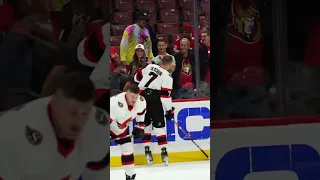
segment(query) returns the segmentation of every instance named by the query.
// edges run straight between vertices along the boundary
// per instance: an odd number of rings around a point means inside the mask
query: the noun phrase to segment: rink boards
[[[183,100],[174,102],[175,112],[175,119],[177,119],[180,126],[189,132],[195,142],[209,155],[210,153],[210,103],[209,99],[195,99],[193,100]],[[169,163],[180,162],[185,162],[206,160],[206,158],[192,142],[184,135],[182,131],[178,130],[177,126],[171,121],[166,121],[169,158]],[[140,141],[135,141],[134,148],[135,152],[135,165],[147,165],[144,155],[144,148]],[[117,167],[121,166],[121,153],[119,148],[113,143],[111,143],[111,149],[110,153],[111,157],[111,167]],[[153,152],[154,164],[162,163],[160,153],[155,136],[152,137],[153,142],[151,146]],[[129,126],[130,132],[134,123]]]
[[[266,179],[281,180],[285,179],[296,180],[313,180],[320,179],[320,159],[319,155],[320,149],[320,117],[293,117],[289,118],[261,119],[212,122],[211,127],[211,137],[213,137],[211,144],[211,179],[216,180],[249,180]]]

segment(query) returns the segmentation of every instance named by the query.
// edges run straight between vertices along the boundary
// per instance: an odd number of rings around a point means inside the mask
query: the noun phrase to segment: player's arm
[[[166,74],[163,80],[160,93],[161,101],[165,110],[167,111],[172,110],[173,106],[171,95],[172,91],[173,81],[171,76]]]
[[[146,99],[145,101],[144,97],[140,96],[138,102],[136,103],[138,107],[137,107],[139,111],[138,112],[136,118],[136,123],[132,132],[132,134],[135,139],[139,139],[143,137],[144,135],[144,130],[146,127],[144,123],[145,116],[146,112]]]
[[[110,174],[110,170],[109,166],[110,162],[110,155],[109,151],[110,151],[109,147],[110,141],[110,129],[108,121],[109,121],[109,116],[107,112],[101,109],[97,109],[97,113],[98,111],[100,115],[96,114],[95,116],[96,120],[100,122],[99,128],[95,131],[96,135],[98,139],[96,139],[96,146],[92,149],[93,153],[102,155],[95,161],[87,163],[86,169],[82,175],[82,180],[105,180],[109,178]]]
[[[121,127],[121,124],[117,121],[118,119],[118,113],[119,115],[118,111],[119,107],[117,106],[120,106],[115,103],[118,103],[113,101],[117,101],[116,100],[115,98],[111,98],[110,101],[110,131],[111,131],[116,134],[120,134],[121,133],[121,129],[118,127]],[[113,102],[111,102],[112,100]]]
[[[144,123],[145,116],[146,112],[146,99],[145,101],[144,97],[140,96],[139,99],[139,112],[137,113],[136,120],[137,123]]]
[[[123,34],[122,39],[120,45],[120,59],[121,61],[125,61],[127,64],[128,50],[129,40],[130,40],[132,33],[132,26],[128,26],[125,30]]]

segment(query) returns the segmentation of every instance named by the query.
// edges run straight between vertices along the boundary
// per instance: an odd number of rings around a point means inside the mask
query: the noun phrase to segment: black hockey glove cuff
[[[133,132],[132,130],[132,134],[134,138],[135,139],[139,139],[143,137],[144,135],[144,130],[146,126],[142,123],[137,123],[134,127]]]
[[[167,112],[165,115],[166,119],[169,120],[173,120],[174,118],[174,113],[175,109],[173,106],[172,109],[168,111]]]

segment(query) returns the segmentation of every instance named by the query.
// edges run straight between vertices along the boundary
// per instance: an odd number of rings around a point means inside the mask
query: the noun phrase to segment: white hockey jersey
[[[170,73],[169,72],[158,65],[154,64],[149,64],[148,66],[143,69],[140,70],[135,74],[134,79],[135,82],[139,83],[138,87],[139,85],[140,90],[144,90],[148,88],[151,89],[155,90],[159,90],[162,104],[165,110],[167,111],[172,109],[173,105],[171,95],[172,90],[173,86],[173,80]]]
[[[109,47],[110,41],[110,23],[101,24],[99,23],[93,23],[92,32],[86,37],[82,40],[78,46],[77,55],[79,62],[84,65],[90,67],[94,68],[93,72],[92,72],[90,77],[95,85],[96,89],[110,89],[110,45]]]
[[[144,98],[145,97],[140,96],[137,101],[134,107],[129,107],[126,100],[126,92],[124,92],[110,98],[110,130],[112,135],[119,136],[125,136],[125,135],[127,128],[133,120],[134,119],[136,118],[136,122],[144,122],[144,117],[146,110],[146,102]]]
[[[0,176],[0,180],[77,180],[81,174],[83,180],[106,180],[109,176],[109,168],[105,168],[100,170],[89,170],[87,166],[89,162],[98,162],[108,155],[110,139],[108,117],[106,113],[100,109],[94,108],[79,140],[76,141],[66,148],[58,142],[51,124],[50,118],[51,114],[51,109],[49,104],[51,97],[46,97],[28,103],[15,110],[9,111],[3,114],[0,119]]]

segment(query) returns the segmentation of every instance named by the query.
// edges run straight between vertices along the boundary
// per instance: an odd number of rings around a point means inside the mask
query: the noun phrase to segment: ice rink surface
[[[135,167],[136,175],[137,173],[136,180],[162,180],[166,179],[175,180],[210,180],[210,161],[200,161],[202,162],[180,163],[173,163],[168,165],[170,166],[165,166],[162,164],[158,164],[150,166],[139,166]],[[124,180],[125,178],[125,173],[123,169],[121,168],[111,168],[110,180]]]

